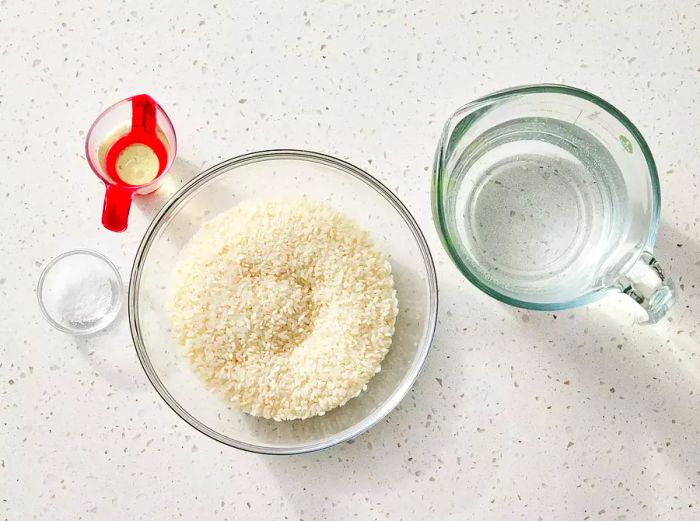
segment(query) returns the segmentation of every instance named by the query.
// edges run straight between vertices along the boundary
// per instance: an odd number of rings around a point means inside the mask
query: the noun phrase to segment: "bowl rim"
[[[322,153],[296,149],[270,149],[243,154],[216,164],[193,178],[168,199],[149,225],[140,243],[133,262],[128,290],[128,313],[131,335],[139,361],[151,384],[163,400],[178,416],[192,427],[213,440],[248,452],[271,455],[287,455],[307,453],[325,449],[352,439],[367,431],[392,412],[413,386],[424,364],[432,345],[437,323],[438,303],[438,285],[434,262],[425,238],[415,219],[394,193],[370,174],[346,161]],[[164,218],[184,200],[208,182],[236,167],[256,162],[275,159],[305,160],[332,167],[363,182],[382,196],[397,211],[409,228],[420,250],[427,275],[429,294],[427,322],[419,352],[402,380],[384,403],[361,421],[332,437],[320,441],[290,446],[274,447],[239,441],[223,434],[200,422],[177,402],[162,383],[151,363],[141,335],[138,317],[138,297],[142,267],[156,234],[168,221]]]

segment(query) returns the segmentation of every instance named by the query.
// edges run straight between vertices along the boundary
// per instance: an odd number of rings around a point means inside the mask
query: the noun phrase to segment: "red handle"
[[[125,189],[112,185],[106,185],[106,190],[103,208],[102,219],[102,224],[109,230],[116,232],[121,232],[127,229],[129,212],[134,192],[129,189]]]

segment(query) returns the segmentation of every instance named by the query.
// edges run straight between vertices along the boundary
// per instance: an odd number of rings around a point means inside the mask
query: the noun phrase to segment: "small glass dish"
[[[428,354],[436,326],[438,298],[436,274],[428,246],[416,222],[396,196],[372,176],[345,161],[317,153],[297,150],[272,150],[243,155],[210,168],[183,187],[165,204],[148,229],[136,254],[130,280],[128,302],[131,331],[138,356],[149,379],[162,398],[182,419],[207,436],[230,446],[253,452],[272,454],[298,454],[326,448],[354,438],[383,419],[410,390]],[[368,382],[366,391],[325,415],[306,419],[281,422],[248,415],[210,390],[192,371],[171,331],[167,309],[170,281],[180,251],[202,224],[243,201],[276,197],[299,197],[324,202],[353,219],[369,233],[377,247],[387,255],[392,266],[399,308],[392,345],[378,373]]]
[[[48,263],[40,275],[36,291],[40,309],[47,321],[56,329],[74,335],[86,335],[102,330],[112,323],[118,314],[123,301],[123,283],[116,267],[106,256],[91,250],[79,249],[62,253]]]

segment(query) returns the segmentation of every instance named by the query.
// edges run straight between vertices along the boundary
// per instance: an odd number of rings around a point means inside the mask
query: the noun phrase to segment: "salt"
[[[86,279],[71,278],[63,281],[62,287],[58,288],[58,310],[63,320],[77,326],[91,325],[103,318],[109,309],[112,298],[112,289],[109,281],[90,272]]]
[[[120,301],[120,282],[117,272],[105,258],[91,252],[79,251],[59,257],[53,265],[48,267],[40,287],[40,298],[47,315],[63,329],[78,332],[101,329],[115,317]]]

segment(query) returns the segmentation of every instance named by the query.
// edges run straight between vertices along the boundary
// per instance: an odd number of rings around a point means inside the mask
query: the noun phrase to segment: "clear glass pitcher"
[[[432,192],[434,219],[443,244],[460,271],[481,290],[505,303],[529,309],[556,310],[588,304],[611,291],[621,291],[633,298],[644,310],[638,321],[656,323],[675,302],[676,289],[652,253],[659,222],[660,191],[656,167],[648,146],[636,127],[617,109],[600,98],[585,91],[563,85],[535,85],[509,89],[481,98],[459,109],[447,122],[436,153]]]

